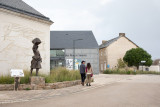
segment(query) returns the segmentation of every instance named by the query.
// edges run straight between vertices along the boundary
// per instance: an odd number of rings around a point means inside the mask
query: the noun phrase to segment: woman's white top
[[[92,74],[93,73],[92,68],[88,69],[87,67],[87,74]]]

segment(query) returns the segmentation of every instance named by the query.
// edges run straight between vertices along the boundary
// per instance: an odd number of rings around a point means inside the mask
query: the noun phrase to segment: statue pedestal
[[[33,89],[35,90],[39,89],[43,89],[45,86],[45,78],[43,77],[37,76],[33,76],[31,77],[30,78],[30,83]]]

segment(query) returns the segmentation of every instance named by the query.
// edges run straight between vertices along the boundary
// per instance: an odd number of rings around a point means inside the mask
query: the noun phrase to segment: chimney
[[[105,40],[102,40],[102,44],[103,44],[108,41]]]
[[[125,35],[125,33],[119,33],[120,38],[121,37],[124,37]]]

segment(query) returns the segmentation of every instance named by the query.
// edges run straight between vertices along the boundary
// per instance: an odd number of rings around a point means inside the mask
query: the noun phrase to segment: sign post
[[[16,90],[17,91],[19,83],[19,79],[20,77],[24,77],[24,73],[22,69],[12,69],[10,70],[11,76],[12,77],[14,77],[14,90]]]
[[[144,71],[143,68],[143,64],[147,62],[145,61],[141,61],[142,65],[142,71]]]

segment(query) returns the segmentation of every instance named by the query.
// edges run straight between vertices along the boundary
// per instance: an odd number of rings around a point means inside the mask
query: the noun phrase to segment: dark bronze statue
[[[32,74],[33,69],[36,69],[36,76],[38,76],[38,72],[40,68],[41,70],[41,65],[42,59],[38,50],[38,46],[41,42],[42,41],[38,38],[36,38],[31,42],[34,44],[32,49],[34,54],[33,58],[32,56],[31,67],[31,76]]]

